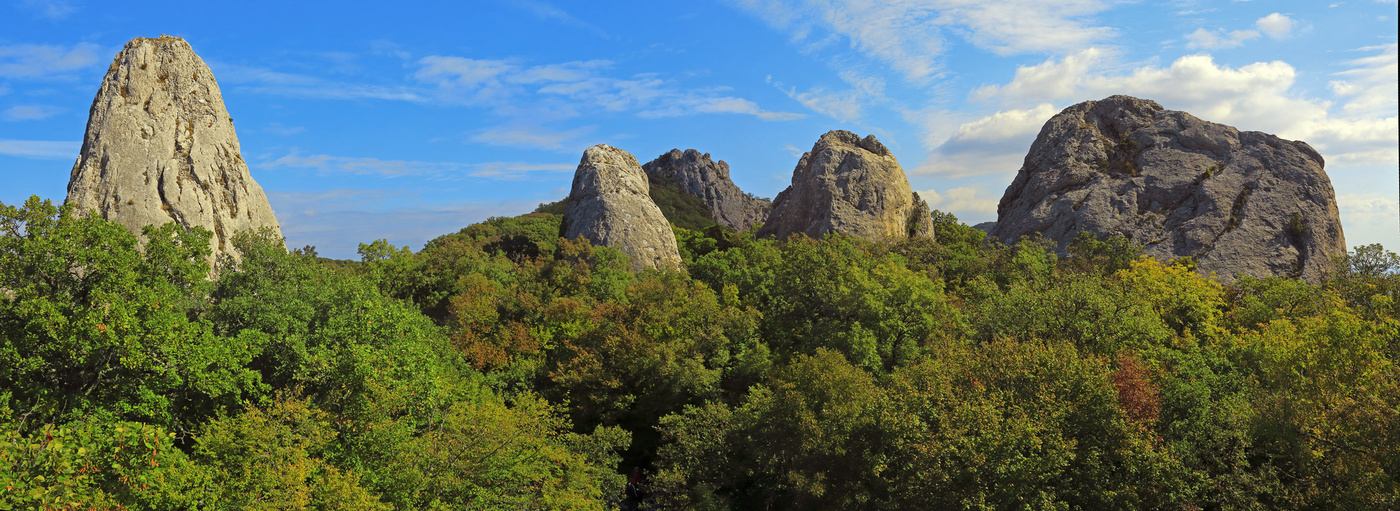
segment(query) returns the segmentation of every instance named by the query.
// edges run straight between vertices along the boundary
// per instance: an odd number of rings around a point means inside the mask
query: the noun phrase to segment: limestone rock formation
[[[1020,171],[1001,199],[992,235],[1009,244],[1026,234],[1038,232],[1064,247],[1082,230],[1102,236],[1120,234],[1145,247],[1147,254],[1164,260],[1182,256],[1194,256],[1202,273],[1214,272],[1225,282],[1237,275],[1298,277],[1311,282],[1319,281],[1331,256],[1345,254],[1346,247],[1333,190],[1321,156],[1306,143],[1204,121],[1184,112],[1167,110],[1153,101],[1123,96],[1072,105],[1048,121],[1033,144]]]
[[[699,198],[710,207],[713,218],[720,225],[739,231],[743,231],[766,220],[771,204],[769,200],[755,197],[741,191],[730,178],[728,163],[722,161],[714,162],[708,153],[700,153],[693,149],[682,150],[675,149],[642,166],[651,179],[665,180],[676,184],[682,191]]]
[[[649,196],[649,183],[645,173],[635,158],[625,151],[601,143],[586,150],[576,170],[564,220],[565,237],[571,240],[581,236],[590,240],[593,244],[617,248],[630,257],[632,268],[638,271],[651,268],[678,268],[681,264],[676,239],[668,221]]]
[[[81,210],[121,223],[139,234],[142,227],[174,221],[186,227],[201,226],[215,233],[211,241],[214,258],[225,253],[238,257],[230,243],[231,236],[241,230],[269,227],[280,234],[280,228],[262,188],[253,180],[241,155],[235,131],[211,71],[183,39],[165,36],[156,39],[138,38],[130,41],[114,59],[93,102],[82,149],[71,173],[66,201]]]
[[[892,239],[934,236],[929,207],[911,188],[905,175],[894,156],[872,135],[862,138],[848,131],[836,130],[822,135],[811,151],[804,154],[795,168],[790,186],[776,197],[768,220],[757,235],[784,238],[798,232],[817,239],[829,233],[872,239]]]

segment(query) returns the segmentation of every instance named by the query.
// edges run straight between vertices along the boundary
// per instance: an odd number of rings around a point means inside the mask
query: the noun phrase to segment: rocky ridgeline
[[[1187,255],[1196,258],[1200,272],[1215,272],[1225,282],[1237,275],[1297,277],[1318,283],[1332,256],[1344,254],[1346,247],[1333,190],[1321,156],[1306,143],[1204,121],[1184,112],[1167,110],[1153,101],[1123,96],[1072,105],[1048,121],[1033,144],[1020,171],[1001,199],[992,235],[1009,244],[1024,235],[1038,232],[1064,247],[1082,230],[1104,235],[1120,234],[1145,247],[1147,254],[1164,260]]]
[[[586,150],[575,172],[564,220],[565,237],[569,239],[586,238],[596,245],[615,247],[630,257],[632,268],[637,271],[653,268],[680,268],[681,262],[674,233],[668,221],[650,197],[647,175],[632,154],[601,143]]]
[[[642,166],[649,177],[675,183],[682,191],[700,199],[710,207],[712,216],[717,224],[738,231],[744,231],[766,220],[771,206],[771,201],[744,193],[731,181],[728,163],[722,161],[714,162],[708,153],[701,153],[693,149],[673,150]]]
[[[851,132],[838,130],[823,134],[813,148],[802,156],[794,171],[790,186],[776,197],[767,222],[758,232],[758,236],[777,236],[780,240],[798,232],[817,239],[831,232],[870,239],[896,239],[914,237],[934,237],[929,206],[912,190],[902,169],[893,155],[872,135],[862,138]]]
[[[263,191],[252,178],[240,152],[239,142],[211,71],[183,39],[164,36],[156,39],[140,38],[130,41],[114,59],[93,102],[82,149],[72,171],[66,201],[81,211],[99,214],[139,233],[142,227],[174,221],[186,227],[201,226],[213,232],[213,257],[225,254],[239,256],[228,242],[235,232],[267,227],[280,234],[280,227]]]

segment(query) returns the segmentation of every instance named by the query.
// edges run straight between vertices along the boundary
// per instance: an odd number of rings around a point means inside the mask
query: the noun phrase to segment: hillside
[[[1400,410],[1400,257],[1375,245],[1347,254],[1320,285],[1282,278],[1242,278],[1227,286],[1195,274],[1192,260],[1159,263],[1122,238],[1079,237],[1061,258],[1050,244],[1031,240],[1004,246],[943,212],[933,212],[936,237],[877,242],[837,236],[774,241],[714,228],[680,237],[685,270],[632,272],[618,250],[559,238],[561,215],[546,212],[489,220],[437,238],[416,252],[380,241],[363,245],[358,265],[328,263],[309,249],[287,251],[273,233],[234,235],[242,259],[207,281],[208,230],[148,228],[143,250],[132,231],[99,218],[80,218],[36,198],[21,206],[0,206],[0,423],[0,504],[18,508],[225,509],[246,507],[351,509],[538,508],[614,509],[625,503],[627,473],[637,471],[646,500],[664,509],[859,509],[1039,508],[1053,509],[1386,508],[1396,506]]]

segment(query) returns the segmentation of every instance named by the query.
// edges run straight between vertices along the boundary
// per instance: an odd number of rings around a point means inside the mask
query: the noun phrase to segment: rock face
[[[1214,272],[1223,280],[1232,281],[1235,275],[1297,277],[1317,283],[1331,256],[1345,254],[1346,247],[1333,190],[1321,156],[1307,144],[1200,120],[1184,112],[1167,110],[1152,101],[1122,95],[1073,105],[1047,121],[1001,201],[992,235],[1009,244],[1026,234],[1040,232],[1063,248],[1082,230],[1104,235],[1120,234],[1146,248],[1146,253],[1162,260],[1192,255],[1203,273]]]
[[[564,218],[565,238],[574,239],[581,236],[590,240],[593,244],[617,248],[630,257],[632,268],[638,271],[651,268],[679,268],[681,264],[676,239],[668,221],[649,196],[649,184],[647,176],[635,158],[625,151],[601,143],[586,150],[576,170],[568,200],[569,206]]]
[[[280,235],[280,228],[262,188],[252,179],[240,152],[239,142],[211,71],[183,39],[164,36],[158,39],[140,38],[130,41],[114,59],[93,102],[82,149],[72,171],[65,200],[81,211],[92,212],[126,226],[139,234],[142,227],[174,221],[186,227],[202,226],[215,234],[211,241],[214,258],[225,253],[237,257],[229,238],[240,230],[270,227]]]
[[[713,218],[719,225],[739,231],[744,231],[766,220],[772,202],[743,192],[730,180],[729,165],[725,161],[714,162],[708,153],[700,153],[693,149],[682,150],[675,149],[642,166],[650,178],[665,180],[675,183],[683,191],[699,198],[710,206]]]
[[[768,220],[757,235],[783,238],[799,232],[815,238],[834,233],[870,239],[895,239],[913,237],[934,237],[929,206],[912,190],[902,169],[893,155],[872,135],[862,138],[848,131],[837,130],[823,134],[813,148],[802,156],[794,171],[791,185],[776,197]]]

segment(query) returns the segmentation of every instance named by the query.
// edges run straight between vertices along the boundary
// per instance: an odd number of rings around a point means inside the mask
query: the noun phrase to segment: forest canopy
[[[558,206],[513,218],[493,218],[433,240],[416,252],[381,240],[361,244],[359,262],[320,259],[312,246],[289,251],[275,234],[246,232],[232,238],[240,257],[208,266],[210,232],[169,224],[140,232],[36,198],[0,209],[0,509],[614,509],[626,503],[629,474],[636,473],[632,494],[665,509],[1386,509],[1400,505],[1400,257],[1378,245],[1363,246],[1338,259],[1321,286],[1283,278],[1219,280],[1197,274],[1192,260],[1154,261],[1126,240],[1083,234],[1062,254],[1038,238],[1003,246],[946,213],[934,212],[936,238],[882,242],[835,236],[772,241],[691,219],[673,223],[685,265],[680,270],[633,273],[620,251],[560,238]]]

